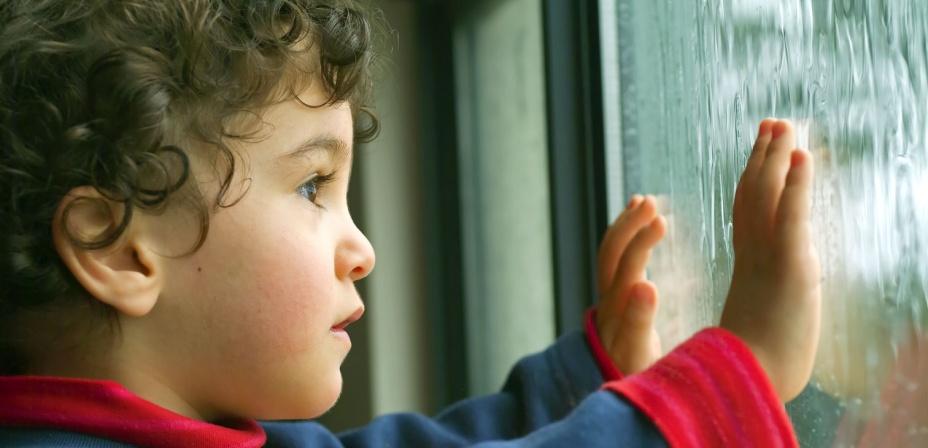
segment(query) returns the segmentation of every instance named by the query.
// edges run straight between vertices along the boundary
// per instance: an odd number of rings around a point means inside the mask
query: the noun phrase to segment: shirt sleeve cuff
[[[796,436],[785,411],[764,371],[746,345],[733,334],[720,328],[712,328],[701,331],[650,368],[623,381],[611,381],[603,387],[618,393],[640,409],[658,428],[672,447],[763,446],[768,447],[798,447]]]
[[[606,381],[616,381],[621,380],[625,377],[612,360],[605,350],[599,337],[596,325],[596,307],[590,307],[585,314],[585,329],[586,337],[591,349],[592,353],[601,373]]]

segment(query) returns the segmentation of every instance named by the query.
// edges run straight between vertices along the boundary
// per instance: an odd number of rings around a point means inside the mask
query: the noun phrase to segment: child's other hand
[[[645,370],[662,355],[659,337],[653,325],[656,313],[658,296],[656,286],[645,278],[645,268],[653,248],[664,236],[666,225],[664,218],[657,213],[657,204],[654,196],[643,197],[635,195],[625,210],[608,229],[600,248],[598,262],[598,285],[600,293],[600,301],[596,317],[596,324],[603,347],[619,370],[626,376]]]
[[[735,264],[731,286],[721,318],[721,325],[741,338],[750,348],[768,375],[781,401],[786,402],[798,395],[810,378],[816,352],[820,323],[821,301],[819,261],[810,236],[811,192],[813,173],[813,162],[810,152],[793,148],[796,138],[793,126],[789,121],[768,119],[761,123],[758,137],[736,192],[733,215]]]

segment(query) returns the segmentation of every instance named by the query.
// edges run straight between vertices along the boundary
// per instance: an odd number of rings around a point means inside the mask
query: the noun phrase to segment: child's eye
[[[316,174],[311,178],[297,188],[297,193],[305,199],[320,207],[322,206],[317,201],[319,192],[325,185],[328,182],[332,179],[332,175],[324,175],[326,176]]]

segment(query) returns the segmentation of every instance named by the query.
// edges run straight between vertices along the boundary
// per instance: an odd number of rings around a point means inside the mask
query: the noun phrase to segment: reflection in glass
[[[818,164],[813,224],[823,269],[823,326],[813,386],[788,408],[804,446],[928,446],[928,223],[928,6],[917,0],[615,0],[618,18],[624,191],[663,194],[670,225],[667,239],[655,253],[651,274],[662,293],[659,327],[667,349],[706,325],[717,323],[731,275],[731,202],[760,120],[768,116],[794,119],[801,131],[798,145],[812,150]]]

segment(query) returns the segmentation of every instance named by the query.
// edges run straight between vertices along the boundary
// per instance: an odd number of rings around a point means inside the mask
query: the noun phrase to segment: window
[[[607,149],[620,166],[609,172],[610,193],[621,196],[640,191],[663,195],[670,224],[667,240],[656,250],[650,274],[662,293],[658,325],[666,347],[671,347],[701,328],[718,322],[732,270],[730,211],[736,185],[760,121],[767,116],[790,118],[800,125],[800,145],[813,151],[818,165],[813,224],[823,269],[823,327],[813,386],[788,408],[804,446],[869,446],[868,441],[910,446],[928,435],[924,405],[928,400],[928,179],[928,66],[926,59],[928,8],[916,1],[785,0],[601,0]]]

